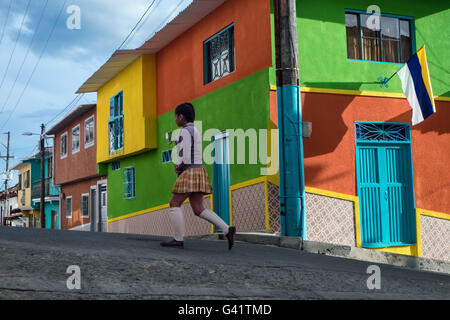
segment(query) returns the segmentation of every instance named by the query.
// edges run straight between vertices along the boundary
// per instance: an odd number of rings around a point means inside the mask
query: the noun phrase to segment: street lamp
[[[38,135],[40,136],[39,148],[40,152],[41,164],[41,171],[40,192],[40,214],[41,228],[46,228],[45,205],[45,162],[44,164],[45,158],[45,144],[44,146],[45,138],[45,125],[41,123],[41,134],[37,134],[29,132],[26,132],[21,135],[27,136]]]

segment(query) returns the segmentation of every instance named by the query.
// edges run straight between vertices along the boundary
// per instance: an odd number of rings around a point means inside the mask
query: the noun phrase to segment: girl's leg
[[[188,198],[189,194],[173,194],[172,198],[170,202],[170,209],[172,221],[174,228],[174,232],[175,234],[174,239],[180,242],[184,241],[185,227],[184,218],[181,206],[187,197]]]
[[[203,205],[203,198],[204,194],[199,192],[195,192],[197,193],[193,193],[189,196],[191,205],[195,215],[207,221],[221,229],[225,236],[229,231],[229,226],[214,212],[208,209],[205,209]]]

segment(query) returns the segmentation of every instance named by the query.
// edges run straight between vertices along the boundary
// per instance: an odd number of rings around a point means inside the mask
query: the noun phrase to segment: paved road
[[[123,234],[110,234],[0,227],[0,299],[450,299],[450,275],[411,270],[381,264],[381,290],[368,290],[367,285],[367,269],[371,263],[308,253],[277,247],[239,243],[229,252],[225,241],[186,240],[184,250],[161,248],[158,243],[166,238],[161,237]],[[81,290],[69,290],[66,283],[69,276],[66,272],[70,265],[79,265],[81,274]]]

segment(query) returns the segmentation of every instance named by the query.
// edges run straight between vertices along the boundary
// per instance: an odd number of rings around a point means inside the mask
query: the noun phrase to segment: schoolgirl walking
[[[194,214],[221,229],[228,241],[228,249],[232,250],[236,228],[228,226],[214,211],[204,208],[203,201],[204,195],[212,193],[212,189],[207,172],[204,168],[202,158],[202,138],[193,123],[195,119],[195,111],[192,103],[184,103],[175,108],[175,121],[178,127],[182,127],[180,133],[175,140],[178,158],[175,164],[175,171],[178,177],[172,189],[172,198],[170,202],[170,212],[174,230],[174,239],[166,242],[162,242],[160,246],[184,249],[184,243],[185,226],[184,217],[181,206],[188,197]]]

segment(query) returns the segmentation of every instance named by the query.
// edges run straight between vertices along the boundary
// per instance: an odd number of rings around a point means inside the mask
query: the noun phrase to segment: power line
[[[29,8],[31,1],[32,0],[29,0],[23,17],[22,20],[20,28],[16,38],[13,50],[11,54],[8,62],[7,67],[3,76],[2,80],[0,84],[0,90],[6,78],[6,76],[9,70],[10,65],[16,49],[18,41],[22,32],[23,27]]]
[[[67,110],[70,110],[71,112],[71,106],[73,109],[74,105],[75,107],[84,95],[84,93],[80,95],[78,95],[63,109],[55,116],[50,120],[46,123],[45,124],[46,127],[52,122],[56,119]]]
[[[0,109],[0,113],[2,113],[7,104],[14,89],[23,67],[28,56],[33,43],[34,43],[35,38],[38,30],[41,24],[45,10],[48,4],[48,0],[46,0],[45,6],[44,6],[40,16],[39,21],[36,28],[29,46],[26,53],[13,84],[13,85],[3,105]]]
[[[9,16],[12,3],[12,0],[10,0],[10,1],[6,17],[5,22],[3,26],[2,34],[0,39],[0,43],[1,45],[4,36],[7,23]]]
[[[12,111],[9,115],[8,118],[3,124],[0,130],[2,130],[4,127],[6,125],[17,108],[35,72],[38,66],[47,47],[50,39],[51,38],[56,27],[58,21],[64,9],[67,2],[67,0],[65,0],[59,12],[52,29],[47,39],[44,47],[42,51],[36,64],[35,65],[33,70],[17,102]]]
[[[153,0],[144,13],[132,30],[130,32],[122,43],[117,50],[120,50],[131,35],[138,26],[145,16],[149,11],[152,7],[156,1],[157,0]]]
[[[162,0],[158,0],[158,1],[152,11],[147,15],[145,19],[136,29],[134,34],[126,41],[126,45],[128,45],[128,44],[135,35],[139,32],[143,25],[145,25],[146,22],[151,15],[159,6],[162,2]]]

